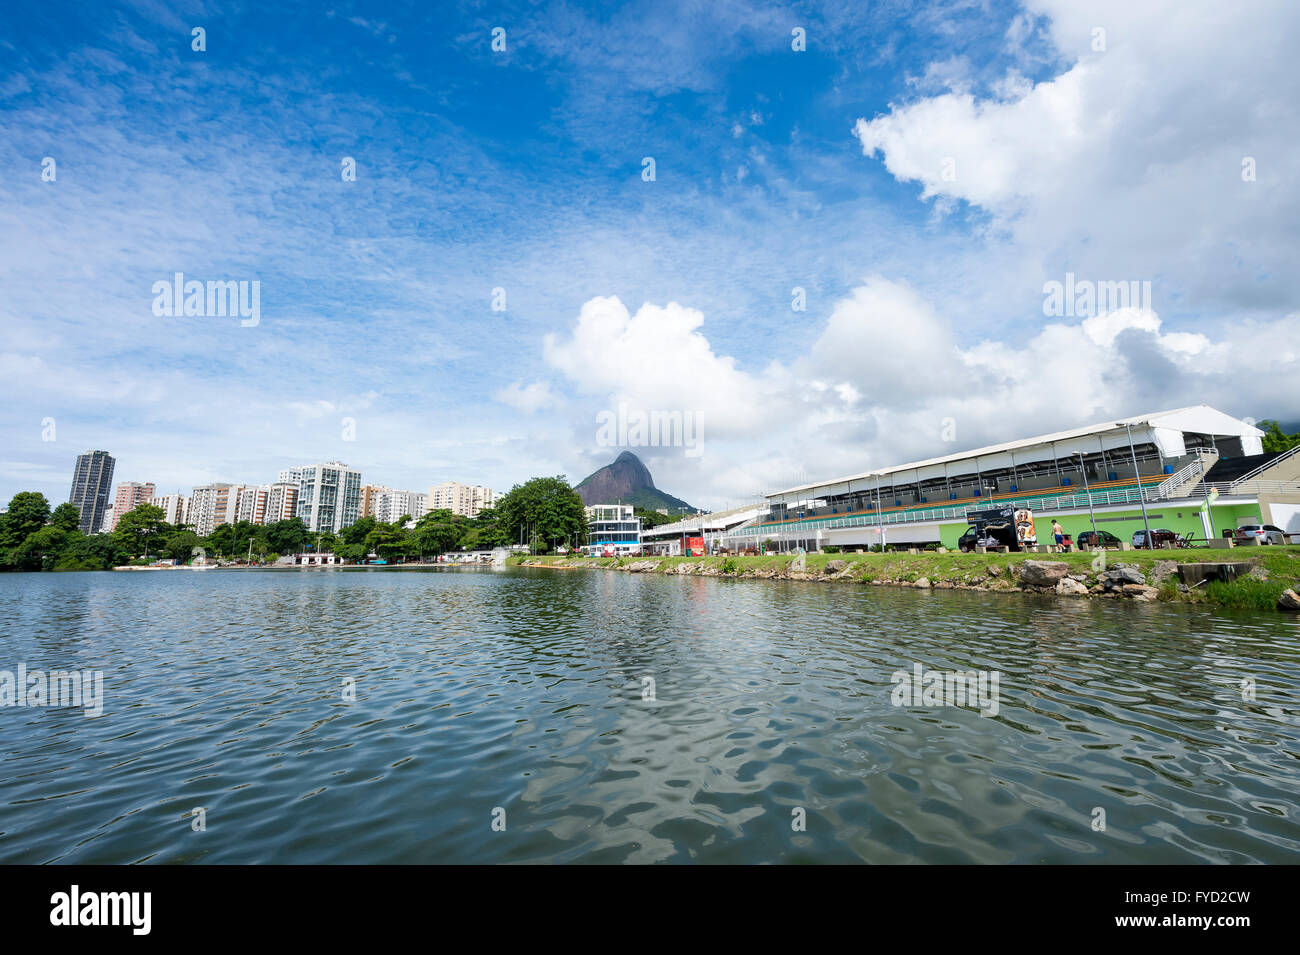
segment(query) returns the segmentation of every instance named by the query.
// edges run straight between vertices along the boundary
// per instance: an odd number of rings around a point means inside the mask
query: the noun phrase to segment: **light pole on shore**
[[[1097,542],[1097,532],[1095,514],[1088,484],[1082,452],[1078,452],[1081,475],[1084,483],[1085,495],[1087,497],[1090,513],[1090,517],[1094,538],[1094,542]]]
[[[1154,549],[1145,501],[1145,496],[1141,483],[1135,449],[1131,432],[1131,424],[1127,422],[1125,424],[1128,435],[1132,460],[1135,472],[1135,481],[1137,485],[1146,534],[1145,542],[1147,549]]]

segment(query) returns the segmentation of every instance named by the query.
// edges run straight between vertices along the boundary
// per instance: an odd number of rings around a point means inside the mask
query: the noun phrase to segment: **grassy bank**
[[[1028,560],[1064,562],[1085,587],[1097,588],[1099,571],[1127,566],[1141,572],[1154,589],[1153,599],[1201,603],[1229,608],[1272,609],[1283,589],[1300,587],[1300,546],[1272,547],[1246,549],[1159,551],[1106,551],[1104,568],[1096,563],[1097,553],[1042,554],[999,554],[925,553],[805,554],[801,570],[792,555],[753,556],[608,558],[558,557],[510,558],[509,563],[569,569],[606,568],[648,572],[746,578],[829,580],[849,583],[923,586],[994,591],[1031,590],[1019,582],[1019,566]],[[1251,576],[1194,588],[1183,586],[1172,567],[1182,562],[1250,562],[1254,568]]]

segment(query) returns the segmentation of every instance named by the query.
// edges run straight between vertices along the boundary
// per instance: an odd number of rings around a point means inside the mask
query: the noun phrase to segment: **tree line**
[[[451,551],[485,549],[521,543],[537,554],[551,551],[562,545],[574,547],[584,542],[587,528],[582,501],[563,476],[535,478],[510,490],[495,506],[470,519],[441,508],[425,513],[413,522],[410,514],[388,524],[366,516],[337,533],[312,533],[299,517],[261,525],[245,521],[220,524],[207,536],[199,536],[191,525],[167,523],[163,509],[145,503],[124,514],[112,533],[83,535],[79,529],[80,515],[76,506],[66,502],[53,508],[43,494],[34,491],[18,492],[0,516],[0,570],[98,570],[161,559],[187,563],[199,558],[210,560],[250,558],[271,563],[280,556],[313,551],[332,552],[345,561],[361,561],[373,556],[392,562],[428,559]]]

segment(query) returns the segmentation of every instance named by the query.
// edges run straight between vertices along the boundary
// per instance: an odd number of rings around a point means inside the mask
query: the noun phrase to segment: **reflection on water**
[[[104,671],[105,715],[95,720],[68,709],[0,708],[0,862],[858,862],[1285,862],[1297,859],[1300,650],[1296,620],[1279,615],[1230,614],[1158,605],[845,586],[489,568],[451,570],[0,575],[0,666]],[[928,669],[999,671],[1002,697],[995,718],[960,708],[893,707],[890,674],[917,663]],[[206,831],[192,831],[191,811],[206,809]],[[505,832],[492,831],[495,808],[505,810]],[[1255,700],[1243,702],[1242,679],[1254,680]],[[797,808],[806,810],[806,832],[791,827]],[[355,681],[356,702],[344,702],[344,681]],[[1096,808],[1104,809],[1106,830],[1093,831]]]

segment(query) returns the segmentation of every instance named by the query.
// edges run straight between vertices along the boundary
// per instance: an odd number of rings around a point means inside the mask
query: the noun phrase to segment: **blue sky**
[[[226,3],[8,6],[0,16],[0,172],[0,320],[3,324],[0,499],[30,488],[64,500],[77,452],[104,447],[118,458],[117,480],[153,481],[168,492],[212,480],[265,483],[281,468],[336,457],[362,469],[364,480],[420,490],[448,478],[504,488],[538,474],[566,473],[575,481],[620,452],[596,441],[595,415],[616,407],[691,412],[703,421],[703,452],[636,447],[662,487],[701,506],[725,505],[798,478],[843,473],[1123,414],[1206,401],[1238,416],[1300,418],[1296,349],[1297,78],[1291,66],[1300,16],[1285,3],[1094,5],[1038,0],[1023,3],[855,4],[296,4],[276,11]],[[261,322],[153,315],[151,285],[179,271],[198,279],[261,282]],[[1045,318],[1042,287],[1070,271],[1090,281],[1150,280],[1154,302],[1088,317]],[[356,159],[357,181],[342,181],[342,158]],[[806,289],[807,311],[792,311],[792,288]],[[505,312],[491,310],[493,288],[505,289]],[[642,158],[655,158],[655,181],[642,180]],[[193,27],[205,29],[206,50],[191,49]],[[792,50],[793,28],[806,31],[807,50]],[[506,51],[491,49],[495,27],[505,29]],[[44,158],[55,159],[55,181],[41,179]]]

